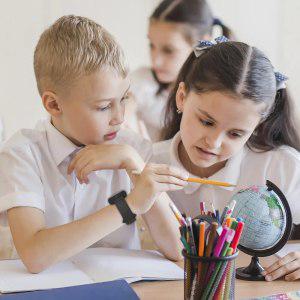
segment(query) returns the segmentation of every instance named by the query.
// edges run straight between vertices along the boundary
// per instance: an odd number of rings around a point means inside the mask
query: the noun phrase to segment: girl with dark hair
[[[193,216],[198,214],[200,201],[211,203],[221,211],[233,195],[242,187],[253,185],[264,185],[267,179],[272,181],[284,192],[290,205],[294,223],[300,224],[300,142],[293,123],[291,102],[285,85],[286,77],[279,73],[275,72],[270,61],[260,50],[244,43],[228,41],[224,38],[218,38],[213,42],[201,41],[188,58],[181,69],[168,101],[165,119],[164,138],[168,140],[154,144],[152,161],[175,166],[187,171],[194,176],[236,184],[236,188],[228,188],[195,184],[188,184],[183,190],[169,193],[171,198],[181,211]],[[290,254],[266,270],[266,280],[272,280],[284,275],[288,281],[300,278],[300,253]]]
[[[138,118],[144,123],[150,139],[155,142],[162,139],[161,135],[166,104],[170,89],[175,80],[182,65],[192,50],[198,40],[211,37],[214,25],[221,26],[223,35],[230,36],[230,31],[219,19],[215,19],[209,6],[205,0],[164,0],[158,6],[151,15],[148,30],[148,35],[150,47],[151,61],[151,68],[144,67],[137,70],[131,75],[132,83],[131,89],[136,101]],[[128,117],[128,123],[133,118]]]

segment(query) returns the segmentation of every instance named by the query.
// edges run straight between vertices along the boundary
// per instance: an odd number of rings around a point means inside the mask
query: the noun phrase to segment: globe
[[[253,256],[251,263],[247,268],[241,268],[237,270],[237,277],[241,279],[256,280],[263,280],[264,278],[261,274],[262,268],[259,263],[258,257],[271,255],[279,251],[285,244],[288,240],[291,232],[292,222],[291,212],[287,201],[284,195],[276,185],[270,181],[267,181],[265,186],[254,186],[241,190],[231,198],[237,202],[233,212],[232,216],[236,218],[242,218],[244,222],[244,229],[240,240],[239,249],[245,253]]]
[[[243,219],[245,223],[245,227],[239,243],[248,248],[255,250],[264,250],[273,247],[283,235],[286,227],[286,214],[282,203],[277,194],[275,194],[273,190],[268,190],[268,188],[263,186],[252,186],[239,192],[231,198],[237,201],[233,214],[235,218],[239,217]]]

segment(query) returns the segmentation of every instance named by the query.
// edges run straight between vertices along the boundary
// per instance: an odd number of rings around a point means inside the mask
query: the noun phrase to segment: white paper
[[[72,258],[72,260],[76,265],[80,269],[96,282],[103,282],[123,278],[132,282],[131,278],[142,278],[142,280],[179,280],[183,279],[184,275],[183,269],[172,262],[166,259],[156,251],[152,251],[130,250],[114,248],[90,248]]]
[[[39,290],[79,285],[92,283],[109,281],[123,278],[129,283],[142,280],[181,280],[184,276],[183,270],[172,262],[164,258],[162,255],[155,251],[130,250],[111,248],[90,248],[64,262],[58,264],[38,274],[32,274],[27,271],[21,260],[8,260],[0,261],[0,292],[3,293]]]
[[[279,257],[283,257],[290,253],[290,252],[299,251],[300,251],[300,243],[288,243],[290,244],[286,244],[281,250],[276,253],[277,256]]]
[[[84,273],[74,266],[72,262],[68,261],[60,263],[38,274],[32,274],[28,272],[23,264],[20,260],[5,260],[0,262],[0,292],[3,293],[27,291],[48,289],[65,287],[70,286],[93,283],[93,281]]]

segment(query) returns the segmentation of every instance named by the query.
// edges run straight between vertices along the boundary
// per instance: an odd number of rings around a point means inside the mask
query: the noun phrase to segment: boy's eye
[[[111,104],[109,104],[109,105],[101,107],[97,107],[97,110],[100,111],[104,111],[111,108]]]
[[[129,94],[127,94],[123,97],[122,97],[120,102],[124,102],[126,100],[130,98]]]
[[[205,126],[213,126],[214,124],[214,122],[213,121],[200,119],[200,122]]]

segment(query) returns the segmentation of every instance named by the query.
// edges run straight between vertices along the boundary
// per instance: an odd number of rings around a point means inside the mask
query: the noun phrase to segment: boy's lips
[[[106,140],[110,140],[114,139],[117,135],[118,131],[113,131],[115,132],[112,132],[108,134],[104,135],[104,139]]]

